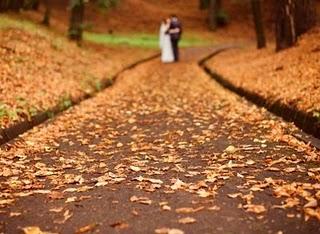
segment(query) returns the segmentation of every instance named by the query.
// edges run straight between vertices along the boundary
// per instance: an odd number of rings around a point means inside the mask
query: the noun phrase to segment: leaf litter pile
[[[101,81],[110,79],[124,67],[140,59],[150,56],[155,52],[148,50],[142,50],[130,48],[117,48],[119,49],[99,47],[99,54],[92,49],[81,48],[62,37],[44,29],[40,29],[27,31],[25,29],[13,28],[0,29],[0,127],[5,128],[17,122],[28,120],[34,115],[41,111],[45,111],[59,105],[63,108],[71,104],[71,100],[76,100],[87,94],[91,95],[95,92],[101,90]],[[126,50],[129,53],[121,53]]]
[[[297,46],[275,54],[273,46],[269,46],[269,48],[261,50],[251,47],[244,49],[236,49],[225,52],[213,58],[208,64],[214,71],[221,75],[235,86],[240,87],[262,96],[271,103],[279,102],[303,112],[310,113],[320,119],[320,60],[319,61],[320,53],[319,39],[320,33],[320,27],[316,27],[308,33],[300,38]]]
[[[193,233],[225,233],[229,232],[246,233],[298,233],[318,230],[320,226],[320,181],[319,152],[291,136],[294,127],[263,110],[251,105],[214,83],[197,65],[195,60],[206,54],[186,50],[183,58],[195,58],[176,64],[163,65],[156,61],[151,61],[123,74],[115,85],[94,97],[67,111],[55,119],[28,132],[15,142],[4,146],[1,151],[0,166],[0,231],[11,233],[21,230],[25,233],[85,233],[90,232],[111,233],[115,232],[132,233],[168,233],[172,234]]]

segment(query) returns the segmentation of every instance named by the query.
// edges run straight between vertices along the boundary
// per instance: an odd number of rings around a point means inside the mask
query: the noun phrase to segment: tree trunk
[[[256,34],[257,38],[257,48],[260,49],[266,47],[266,39],[264,29],[262,13],[261,8],[261,0],[251,0],[251,3],[254,21]]]
[[[7,0],[0,0],[0,12],[2,12],[6,10],[8,6],[8,4]]]
[[[296,32],[297,36],[299,36],[307,31],[316,24],[316,7],[315,0],[295,0],[296,4],[295,11],[295,18]]]
[[[51,9],[49,1],[51,0],[43,0],[44,5],[45,7],[45,11],[44,16],[42,22],[42,24],[46,26],[50,26],[50,23]]]
[[[295,22],[295,0],[275,0],[276,2],[276,50],[278,51],[292,46],[296,43],[297,39],[297,36]]]
[[[38,0],[34,0],[32,6],[31,5],[32,10],[33,10],[37,11],[39,9],[40,1]]]
[[[210,0],[209,5],[209,26],[210,30],[216,30],[216,29],[218,25],[217,20],[219,11],[221,10],[221,0]]]
[[[276,47],[277,51],[287,48],[295,44],[297,40],[297,37],[304,33],[316,24],[316,11],[315,0],[276,0],[276,42],[277,46]]]
[[[84,11],[84,0],[78,0],[73,6],[72,4],[71,11],[70,21],[69,32],[68,31],[70,40],[75,40],[79,42],[82,40],[83,29]],[[72,0],[70,1],[73,2]]]
[[[9,3],[9,9],[15,11],[19,11],[22,7],[23,9],[24,4],[24,0],[10,0]]]
[[[208,9],[210,0],[199,0],[199,9],[204,10],[204,9]]]
[[[39,1],[40,0],[0,0],[0,12],[3,11],[13,10],[14,11],[18,11],[21,9],[31,9],[36,10],[38,9]]]

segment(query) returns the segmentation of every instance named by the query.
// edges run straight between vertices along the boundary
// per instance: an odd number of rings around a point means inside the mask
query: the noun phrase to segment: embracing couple
[[[173,15],[172,16],[162,21],[160,29],[160,39],[161,57],[161,61],[164,63],[168,63],[175,62],[179,61],[179,49],[178,44],[180,40],[182,32],[182,27],[180,22],[177,16]]]

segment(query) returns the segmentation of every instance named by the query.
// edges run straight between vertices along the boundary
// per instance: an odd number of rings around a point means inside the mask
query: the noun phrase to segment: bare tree
[[[204,10],[204,9],[208,9],[210,0],[199,0],[199,9]]]
[[[217,28],[218,24],[217,19],[218,19],[218,15],[221,10],[222,3],[221,0],[210,0],[209,5],[209,27],[211,30],[215,30]]]
[[[316,1],[314,0],[296,0],[295,3],[296,4],[295,11],[295,23],[297,37],[307,31],[316,24]]]
[[[260,49],[266,47],[266,39],[264,29],[262,13],[261,6],[261,0],[251,0],[251,3],[255,28],[257,40],[257,48]]]
[[[276,12],[276,50],[278,51],[289,47],[294,45],[297,41],[297,37],[304,33],[308,30],[314,25],[316,21],[315,0],[275,0]]]
[[[43,2],[45,9],[43,20],[42,19],[42,24],[44,24],[46,26],[50,26],[51,10],[50,4],[50,0],[43,0]]]
[[[69,26],[68,34],[70,39],[73,40],[75,40],[79,42],[82,40],[83,29],[84,15],[85,5],[85,1],[83,0],[71,0],[70,9],[71,7],[71,12]]]
[[[290,47],[296,43],[297,39],[297,35],[296,31],[294,14],[295,10],[295,4],[294,0],[275,0],[276,12],[276,49],[277,51]]]

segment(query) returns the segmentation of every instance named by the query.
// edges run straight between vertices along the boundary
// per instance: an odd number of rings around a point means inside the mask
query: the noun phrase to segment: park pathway
[[[18,140],[2,147],[0,162],[0,233],[36,233],[40,230],[52,233],[224,233],[320,233],[320,183],[319,152],[289,135],[293,127],[262,109],[256,107],[222,88],[205,74],[196,62],[213,51],[206,49],[192,49],[184,51],[181,63],[163,65],[157,60],[150,61],[122,74],[114,85],[105,91],[26,133]]]

